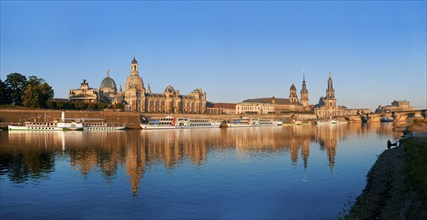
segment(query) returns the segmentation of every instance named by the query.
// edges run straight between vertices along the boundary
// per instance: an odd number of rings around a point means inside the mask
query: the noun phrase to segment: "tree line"
[[[0,80],[0,105],[4,105],[21,106],[29,108],[65,109],[92,110],[99,110],[107,108],[117,109],[121,109],[124,107],[121,103],[113,105],[101,102],[95,103],[88,103],[64,100],[54,100],[54,91],[50,85],[43,79],[36,76],[31,76],[27,77],[19,73],[11,73],[7,76],[5,81]]]
[[[5,81],[0,80],[0,104],[9,104],[18,106],[22,106],[30,108],[47,108],[47,101],[53,98],[54,92],[51,86],[43,79],[36,76],[31,76],[27,77],[19,73],[10,73],[7,77]]]

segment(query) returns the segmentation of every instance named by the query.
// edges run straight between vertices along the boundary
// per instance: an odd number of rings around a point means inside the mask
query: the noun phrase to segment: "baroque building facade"
[[[336,105],[337,101],[335,95],[335,91],[333,87],[333,82],[332,78],[331,73],[329,73],[329,77],[327,83],[326,95],[325,97],[321,97],[318,105],[315,109],[315,113],[318,118],[328,118],[347,115],[346,114],[346,108],[339,106]]]
[[[175,90],[171,85],[167,86],[163,93],[152,93],[149,83],[146,90],[142,78],[139,76],[138,63],[135,56],[131,62],[131,70],[125,84],[124,101],[124,105],[125,111],[157,113],[206,113],[206,93],[201,88],[193,90],[189,95],[181,95],[179,90]]]
[[[252,114],[265,115],[274,113],[274,106],[270,103],[250,102],[241,102],[236,105],[236,114]]]
[[[283,113],[294,112],[302,112],[311,111],[312,109],[308,102],[308,92],[305,79],[305,76],[303,76],[302,88],[300,92],[301,95],[299,100],[297,93],[297,88],[293,83],[289,90],[289,99],[283,98],[278,98],[274,97],[268,98],[263,98],[247,99],[242,102],[237,104],[236,109],[236,113],[239,114],[238,109],[242,109],[239,107],[243,107],[242,103],[255,103],[252,105],[259,104],[267,104],[271,105],[273,109],[273,113],[279,114]]]
[[[121,103],[123,99],[123,95],[121,89],[118,93],[117,88],[115,81],[111,78],[109,74],[109,70],[107,70],[107,75],[101,82],[99,89],[95,88],[90,88],[88,82],[84,79],[79,89],[69,89],[69,101],[80,101],[86,103],[93,103],[102,102],[106,103],[111,104]]]
[[[406,111],[415,110],[417,109],[410,106],[410,102],[406,100],[394,100],[391,104],[391,105],[382,106],[380,105],[374,112],[378,114],[387,113],[399,111]]]
[[[81,101],[87,103],[97,103],[99,99],[99,90],[95,88],[91,88],[89,87],[89,83],[84,79],[82,83],[81,84],[79,89],[70,89],[69,92],[69,100],[72,101]]]
[[[124,92],[121,87],[118,89],[114,80],[110,76],[109,70],[107,70],[107,75],[101,82],[99,89],[91,88],[85,79],[79,89],[70,89],[69,94],[69,100],[74,101],[80,101],[88,103],[93,103],[102,102],[110,104],[122,103],[125,111],[157,113],[206,113],[207,109],[206,102],[206,93],[201,89],[195,89],[190,93],[186,95],[181,95],[179,90],[175,90],[171,85],[167,86],[163,93],[152,93],[149,83],[145,89],[144,83],[139,73],[139,67],[135,56],[131,62],[130,73],[126,80]]]

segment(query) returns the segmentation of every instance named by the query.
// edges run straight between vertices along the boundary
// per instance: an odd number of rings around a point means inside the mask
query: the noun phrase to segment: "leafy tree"
[[[50,109],[55,109],[56,107],[56,102],[51,101],[53,100],[48,100],[46,104],[46,107]]]
[[[59,101],[56,103],[56,107],[59,109],[63,109],[64,107],[64,102],[63,101]]]
[[[89,103],[88,102],[87,107],[89,110],[93,110],[97,109],[97,107],[96,103]]]
[[[114,109],[123,109],[124,107],[122,103],[118,103],[114,104]]]
[[[25,107],[34,108],[46,108],[47,106],[47,101],[52,98],[53,98],[54,94],[54,92],[51,86],[41,78],[37,78],[36,76],[30,76],[26,87],[24,91],[24,95],[22,96],[23,102]]]
[[[86,103],[79,101],[77,102],[75,102],[74,105],[75,108],[80,110],[83,109],[87,108],[87,107]]]
[[[107,108],[108,105],[106,103],[100,102],[97,104],[98,108],[99,109],[103,109]]]
[[[9,104],[9,101],[7,96],[6,95],[6,85],[1,79],[0,81],[0,104]]]
[[[19,73],[10,73],[5,81],[6,87],[5,91],[6,99],[7,100],[12,104],[17,105],[22,105],[23,101],[22,97],[27,84],[27,77]]]

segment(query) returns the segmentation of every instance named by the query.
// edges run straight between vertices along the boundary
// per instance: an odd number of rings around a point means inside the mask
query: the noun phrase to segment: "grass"
[[[403,163],[402,175],[404,180],[403,184],[407,191],[407,192],[414,191],[418,194],[415,199],[420,206],[416,205],[412,209],[404,211],[407,216],[419,217],[426,214],[419,214],[421,210],[426,210],[427,204],[427,139],[420,137],[412,137],[404,141],[403,146],[403,150],[405,151],[405,155]],[[374,215],[375,217],[375,211],[378,205],[381,205],[381,198],[379,201],[375,196],[380,192],[376,191],[372,191],[365,193],[365,190],[357,199],[349,214],[345,216],[338,216],[338,219],[362,219]],[[379,182],[372,182],[369,184],[379,184]],[[385,181],[381,178],[379,181]],[[401,201],[406,203],[407,201]]]
[[[405,184],[410,187],[418,193],[422,200],[427,201],[427,139],[423,138],[411,138],[404,142],[404,148],[406,155],[403,171],[404,176]]]

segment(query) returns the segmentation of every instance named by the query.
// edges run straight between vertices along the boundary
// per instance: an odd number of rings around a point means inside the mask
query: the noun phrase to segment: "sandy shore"
[[[402,147],[407,139],[413,139],[420,143],[427,144],[427,125],[425,122],[424,125],[418,125],[415,127],[409,127],[402,139],[400,146],[386,150],[381,154],[367,175],[367,184],[361,195],[357,199],[351,210],[349,215],[344,218],[348,219],[427,219],[427,212],[426,201],[421,201],[415,192],[405,184],[403,174],[403,169],[405,158],[405,152]],[[383,146],[386,148],[386,144]]]

